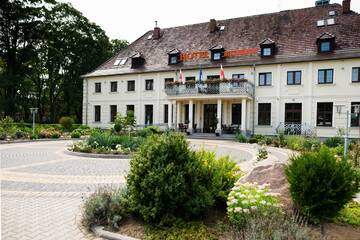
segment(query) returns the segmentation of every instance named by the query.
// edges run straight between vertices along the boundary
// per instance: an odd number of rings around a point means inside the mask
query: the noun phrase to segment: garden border
[[[111,240],[141,240],[136,238],[135,238],[124,235],[119,234],[104,230],[104,227],[102,226],[95,226],[91,228],[92,231],[96,236]]]
[[[78,152],[72,151],[66,148],[65,148],[64,152],[65,154],[74,156],[92,158],[97,158],[112,159],[116,158],[117,159],[131,159],[133,156],[133,154],[104,154],[88,153]]]
[[[60,141],[78,140],[80,140],[80,138],[47,138],[46,138],[43,138],[39,139],[30,139],[12,140],[2,140],[1,139],[0,144],[5,144],[22,143],[41,142]]]

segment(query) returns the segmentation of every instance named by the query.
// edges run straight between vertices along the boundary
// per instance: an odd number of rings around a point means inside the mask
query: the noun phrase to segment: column
[[[180,115],[181,107],[181,102],[177,102],[176,113],[176,120],[177,118],[176,123],[175,129],[177,129],[179,126],[180,121],[181,123],[181,113]]]
[[[200,129],[201,125],[200,121],[201,109],[201,102],[199,101],[196,102],[196,107],[195,112],[196,110],[195,116],[196,120],[195,122],[197,126],[196,127],[197,132]]]
[[[246,118],[247,112],[247,104],[246,106],[247,102],[245,98],[241,100],[243,101],[242,102],[241,107],[242,107],[241,114],[241,132],[244,134],[246,134],[246,126],[247,116]]]
[[[224,109],[223,114],[223,123],[224,125],[228,125],[228,112],[227,108],[228,102],[226,101],[224,101],[223,106]]]
[[[216,132],[217,136],[219,134],[221,134],[221,127],[222,113],[221,115],[222,111],[222,101],[223,100],[219,99],[217,101],[217,125]]]
[[[189,122],[188,129],[188,133],[192,134],[193,130],[193,100],[189,100]]]
[[[170,129],[173,127],[173,114],[172,116],[173,108],[173,102],[176,102],[174,101],[170,101],[168,107],[169,105],[168,110],[168,125]]]

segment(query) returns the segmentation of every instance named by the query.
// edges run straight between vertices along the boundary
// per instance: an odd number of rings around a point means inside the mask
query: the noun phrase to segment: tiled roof
[[[214,63],[207,59],[199,59],[185,62],[175,65],[168,65],[168,52],[176,48],[181,52],[207,51],[214,46],[221,45],[226,50],[251,49],[259,47],[259,43],[269,38],[276,43],[277,51],[273,58],[262,59],[259,55],[226,58],[221,62],[222,66],[237,65],[264,64],[271,63],[343,58],[360,57],[360,14],[353,12],[342,14],[342,5],[336,4],[272,13],[217,21],[218,26],[225,26],[224,31],[209,32],[208,22],[190,25],[161,29],[161,38],[157,40],[147,39],[154,31],[149,31],[92,72],[84,76],[93,76],[174,70],[179,68],[186,69],[197,68],[201,62],[203,68],[218,66],[219,63]],[[316,40],[324,33],[330,34],[336,38],[336,45],[334,53],[326,54],[318,54]],[[127,61],[124,65],[114,66],[115,59],[130,57],[135,51],[145,58],[145,65],[139,69],[131,69],[131,61]],[[318,27],[316,21],[331,18],[335,18],[335,25]],[[329,11],[337,11],[336,16],[329,16]]]

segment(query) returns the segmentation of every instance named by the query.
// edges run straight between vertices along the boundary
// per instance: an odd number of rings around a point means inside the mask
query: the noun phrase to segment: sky
[[[111,39],[124,39],[131,42],[143,35],[147,31],[153,29],[157,20],[160,28],[172,27],[209,21],[209,19],[214,18],[218,20],[280,11],[285,10],[311,7],[315,5],[315,0],[182,0],[178,1],[170,0],[61,0],[59,1],[71,3],[75,8],[83,13],[90,21],[94,22],[102,28]],[[360,13],[360,0],[351,0],[351,7],[352,10]],[[342,0],[330,0],[330,3],[342,3]]]

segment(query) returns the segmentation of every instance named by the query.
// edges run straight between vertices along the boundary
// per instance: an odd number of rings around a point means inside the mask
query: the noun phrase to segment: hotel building
[[[280,131],[295,134],[315,134],[320,137],[334,136],[341,130],[349,126],[349,137],[360,138],[360,15],[350,9],[350,0],[346,0],[341,4],[330,4],[328,0],[318,0],[315,7],[217,21],[213,19],[204,23],[161,29],[157,26],[143,35],[92,72],[84,75],[83,94],[83,123],[95,127],[110,128],[117,112],[124,114],[130,110],[134,111],[138,125],[159,125],[193,133],[198,132],[231,133],[238,131],[248,134],[259,134],[272,135]],[[221,66],[224,71],[224,77],[220,72]]]

